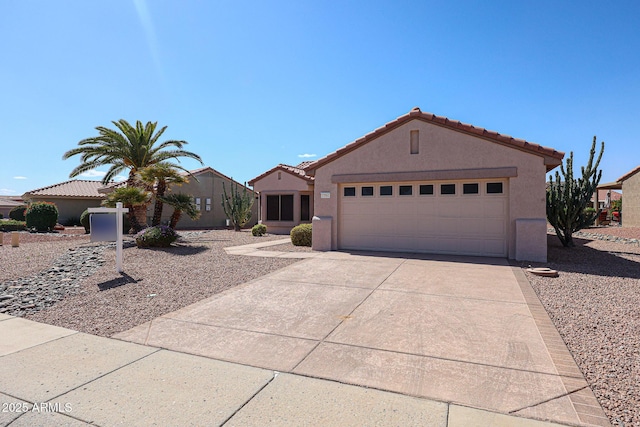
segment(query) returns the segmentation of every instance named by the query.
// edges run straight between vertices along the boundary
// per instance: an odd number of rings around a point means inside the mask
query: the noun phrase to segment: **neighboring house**
[[[51,202],[55,204],[58,210],[58,223],[64,224],[70,221],[78,221],[83,211],[90,207],[99,207],[105,196],[97,191],[104,185],[99,181],[83,180],[72,180],[41,188],[24,193],[21,197],[28,202]]]
[[[323,251],[336,249],[417,252],[506,257],[519,260],[547,261],[547,231],[545,205],[545,174],[562,163],[564,153],[532,143],[423,112],[417,107],[408,113],[305,167],[306,174],[314,177],[313,249]]]
[[[622,212],[622,219],[621,223],[623,227],[640,227],[640,165],[618,179],[615,182],[599,185],[598,190],[621,190],[624,197]]]
[[[236,184],[241,195],[245,186],[210,167],[205,167],[190,171],[189,182],[181,185],[173,185],[167,195],[171,192],[188,194],[194,197],[196,206],[202,213],[198,220],[191,220],[187,215],[183,213],[176,229],[225,227],[227,218],[222,205],[223,191],[223,183],[229,197]],[[247,189],[249,193],[253,195],[254,201],[251,220],[245,227],[255,225],[258,220],[258,204],[253,190]],[[162,223],[168,223],[174,208],[165,203],[163,210]],[[151,224],[154,205],[153,200],[147,211],[148,224]]]
[[[622,197],[622,193],[612,190],[606,189],[602,189],[598,186],[597,195],[596,195],[595,191],[591,199],[591,203],[594,203],[595,199],[595,196],[597,196],[598,204],[597,205],[597,209],[608,209],[613,201],[620,200]]]
[[[14,197],[8,196],[0,196],[0,213],[4,219],[9,219],[9,214],[12,209],[18,206],[26,204],[22,200],[18,200]]]
[[[303,168],[312,162],[304,162],[296,166],[280,164],[248,182],[259,195],[259,219],[266,226],[269,233],[278,234],[288,234],[294,226],[304,223],[310,223],[313,216],[313,186],[314,178],[306,174]]]

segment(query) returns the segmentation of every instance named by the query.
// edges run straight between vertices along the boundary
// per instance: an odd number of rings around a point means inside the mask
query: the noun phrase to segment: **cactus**
[[[238,184],[234,182],[234,187],[231,193],[231,197],[227,196],[226,188],[223,181],[223,186],[222,205],[226,216],[230,219],[234,226],[235,231],[240,231],[243,226],[251,219],[252,213],[252,206],[254,201],[254,197],[252,193],[248,193],[246,183],[243,189],[242,195],[238,190]]]
[[[559,239],[566,248],[575,246],[573,241],[572,234],[577,231],[592,225],[600,212],[590,212],[585,210],[601,179],[602,171],[597,169],[604,151],[604,142],[602,142],[600,154],[594,164],[594,159],[596,147],[596,137],[594,136],[589,159],[587,166],[581,168],[582,178],[574,179],[573,172],[573,151],[566,161],[566,168],[561,164],[560,169],[562,180],[559,171],[555,171],[555,181],[550,177],[546,195],[546,213],[548,222],[553,226]]]

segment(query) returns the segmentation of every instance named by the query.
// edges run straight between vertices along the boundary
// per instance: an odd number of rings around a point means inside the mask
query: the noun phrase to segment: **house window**
[[[207,211],[211,211],[211,198],[206,198],[205,201],[205,210]]]
[[[389,185],[387,186],[380,186],[380,196],[389,196],[393,195],[393,187]]]
[[[372,186],[363,186],[361,189],[361,195],[364,196],[373,196],[374,194],[374,187]]]
[[[399,195],[402,196],[408,196],[412,195],[412,185],[400,185],[399,188]]]
[[[344,197],[355,197],[356,193],[356,188],[354,187],[345,187],[344,190]]]
[[[434,193],[434,186],[430,184],[423,184],[425,185],[420,185],[419,190],[419,194],[422,195],[433,195]]]
[[[196,196],[195,201],[196,210],[199,211],[201,210],[201,198],[197,197]]]
[[[309,221],[310,219],[310,196],[308,195],[301,195],[300,198],[301,207],[300,216],[300,220],[303,221]]]
[[[293,221],[293,195],[267,195],[267,221]]]
[[[455,184],[441,184],[440,194],[443,195],[454,195],[455,193]]]
[[[417,130],[414,130],[410,131],[410,153],[413,154],[418,154],[419,152],[419,131]]]
[[[499,182],[495,182],[497,183],[487,183],[486,186],[486,190],[487,194],[502,194],[503,192],[503,183]]]
[[[479,185],[476,183],[466,183],[464,184],[463,185],[463,194],[478,194],[479,192]]]

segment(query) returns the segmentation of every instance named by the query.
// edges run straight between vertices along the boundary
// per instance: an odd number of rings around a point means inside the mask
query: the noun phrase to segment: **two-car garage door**
[[[505,257],[507,253],[507,223],[508,213],[507,180],[498,180],[453,181],[340,184],[340,207],[338,233],[338,244],[341,249],[350,249],[437,253]]]

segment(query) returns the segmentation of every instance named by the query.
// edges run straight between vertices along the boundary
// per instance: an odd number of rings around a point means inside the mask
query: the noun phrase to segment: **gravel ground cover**
[[[188,305],[232,287],[296,262],[292,259],[246,257],[226,255],[223,248],[257,242],[250,232],[238,232],[223,230],[204,232],[178,232],[186,237],[179,240],[176,245],[165,249],[139,249],[134,245],[131,237],[126,238],[123,256],[124,273],[120,274],[115,272],[115,247],[111,244],[104,247],[100,256],[102,263],[90,277],[79,279],[75,290],[69,291],[63,299],[48,307],[25,313],[25,317],[35,321],[61,326],[88,333],[107,337]],[[92,245],[85,235],[74,239],[75,246],[65,238],[41,235],[37,241],[21,244],[20,248],[3,247],[0,253],[0,284],[28,276],[21,268],[23,264],[14,263],[16,256],[11,250],[20,249],[22,256],[29,256],[33,265],[27,272],[39,271],[39,277],[50,277],[52,267],[66,250],[83,248]],[[28,295],[38,307],[38,298],[45,298],[44,292]],[[259,241],[282,239],[282,236],[262,236]],[[14,288],[10,291],[14,294],[22,290]],[[54,243],[49,240],[58,238]]]
[[[559,278],[546,278],[525,273],[610,420],[614,426],[640,426],[640,247],[637,242],[639,229],[627,229],[616,227],[586,229],[574,235],[576,247],[569,249],[563,247],[554,233],[548,233],[548,263],[532,265],[549,267],[559,271]],[[608,239],[612,236],[622,239]]]

